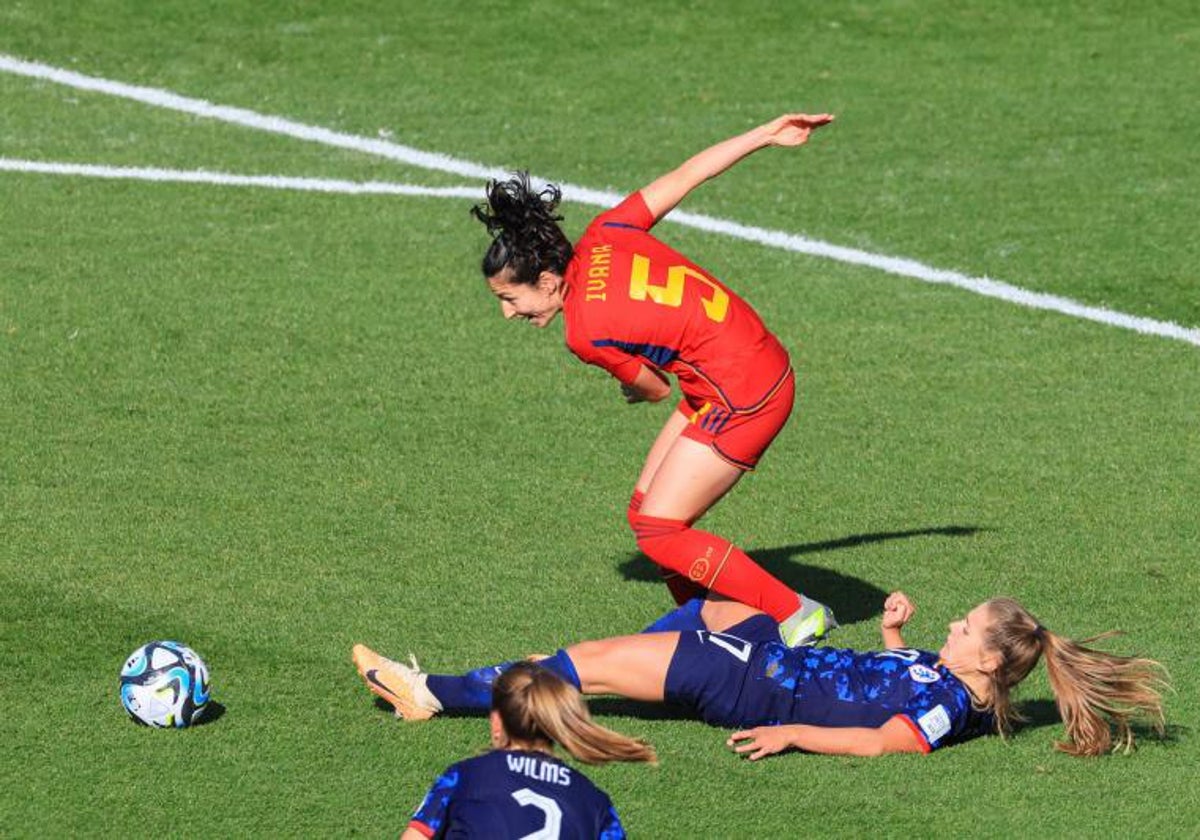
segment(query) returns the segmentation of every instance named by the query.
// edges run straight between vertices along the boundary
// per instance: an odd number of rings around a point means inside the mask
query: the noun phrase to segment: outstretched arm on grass
[[[899,718],[893,718],[878,728],[858,727],[827,727],[797,724],[758,727],[733,733],[726,743],[735,752],[754,761],[791,748],[813,753],[862,756],[876,756],[893,753],[926,751],[920,740],[909,725]]]

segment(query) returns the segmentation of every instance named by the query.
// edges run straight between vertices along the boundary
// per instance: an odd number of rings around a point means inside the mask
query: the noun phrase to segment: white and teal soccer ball
[[[120,674],[120,694],[123,707],[134,721],[152,727],[185,727],[197,722],[203,714],[210,697],[210,686],[207,666],[198,654],[187,646],[175,641],[153,641],[135,650],[125,662]]]

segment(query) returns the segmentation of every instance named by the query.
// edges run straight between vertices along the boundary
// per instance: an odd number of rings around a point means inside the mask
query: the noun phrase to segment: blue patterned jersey
[[[537,837],[619,840],[625,833],[609,797],[579,771],[544,753],[507,750],[498,750],[451,765],[436,781],[412,817],[409,826],[429,837],[446,838],[494,837]]]
[[[667,698],[695,707],[707,723],[736,728],[797,723],[831,727],[879,727],[898,715],[910,726],[926,751],[981,735],[994,729],[992,714],[974,709],[968,689],[930,652],[905,648],[871,652],[816,647],[791,649],[780,643],[774,621],[760,616],[723,633],[696,631],[683,633],[667,674]]]

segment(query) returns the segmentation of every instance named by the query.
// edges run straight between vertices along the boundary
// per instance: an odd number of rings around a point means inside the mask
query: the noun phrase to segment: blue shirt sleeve
[[[451,766],[438,777],[410,819],[410,826],[430,837],[435,836],[443,826],[450,803],[459,785],[461,776],[460,770],[457,764]]]
[[[608,804],[608,811],[606,820],[600,834],[600,840],[624,840],[626,835],[615,808],[610,801]]]
[[[983,734],[984,716],[974,710],[970,695],[965,686],[929,655],[925,654],[922,661],[909,666],[907,676],[912,682],[911,694],[901,714],[929,751]]]

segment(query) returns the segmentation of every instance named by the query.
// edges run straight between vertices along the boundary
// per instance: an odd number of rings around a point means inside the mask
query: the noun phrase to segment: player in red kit
[[[792,646],[817,640],[837,625],[830,609],[788,588],[726,539],[692,527],[759,459],[787,421],[794,401],[794,376],[786,350],[749,305],[709,273],[651,235],[650,229],[693,189],[762,147],[803,145],[813,130],[832,121],[831,115],[789,114],[705,150],[596,218],[575,246],[563,235],[555,210],[562,194],[555,186],[534,191],[525,175],[487,185],[487,203],[473,210],[494,237],[481,268],[507,319],[522,318],[542,328],[563,311],[567,347],[583,361],[605,369],[618,380],[627,402],[659,401],[671,394],[667,373],[675,376],[684,397],[651,446],[629,504],[628,517],[640,550],[658,564],[676,602],[681,604],[709,589],[767,613],[779,623],[783,641]]]

